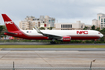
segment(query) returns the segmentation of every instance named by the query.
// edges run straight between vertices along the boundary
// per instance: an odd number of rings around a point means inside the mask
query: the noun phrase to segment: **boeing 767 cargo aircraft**
[[[72,40],[93,40],[98,39],[104,36],[103,35],[103,34],[98,31],[92,30],[39,30],[35,25],[35,29],[31,30],[23,30],[18,28],[15,24],[6,14],[2,14],[2,16],[4,20],[4,22],[7,28],[8,32],[6,32],[3,34],[15,37],[23,38],[23,39],[38,40],[52,40],[51,43],[53,43],[56,41],[54,40],[59,40],[65,42],[70,42]]]

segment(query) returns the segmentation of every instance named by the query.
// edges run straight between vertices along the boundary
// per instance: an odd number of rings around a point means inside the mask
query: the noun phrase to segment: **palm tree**
[[[95,26],[94,24],[91,28],[91,30],[95,30]]]
[[[83,30],[87,30],[88,28],[86,25]]]
[[[98,31],[100,31],[100,28],[95,29]]]

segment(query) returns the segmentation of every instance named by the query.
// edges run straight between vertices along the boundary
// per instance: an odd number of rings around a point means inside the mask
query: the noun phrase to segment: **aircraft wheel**
[[[97,40],[97,39],[95,39],[94,42],[95,45]]]
[[[56,44],[56,42],[55,41],[51,41],[50,44]]]

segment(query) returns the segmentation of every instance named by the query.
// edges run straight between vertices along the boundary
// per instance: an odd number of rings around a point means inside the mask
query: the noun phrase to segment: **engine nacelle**
[[[71,38],[70,36],[65,36],[62,38],[63,42],[70,42]]]

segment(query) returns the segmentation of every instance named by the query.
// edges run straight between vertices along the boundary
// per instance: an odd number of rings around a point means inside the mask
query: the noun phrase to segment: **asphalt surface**
[[[105,48],[1,48],[1,51],[105,51]]]

